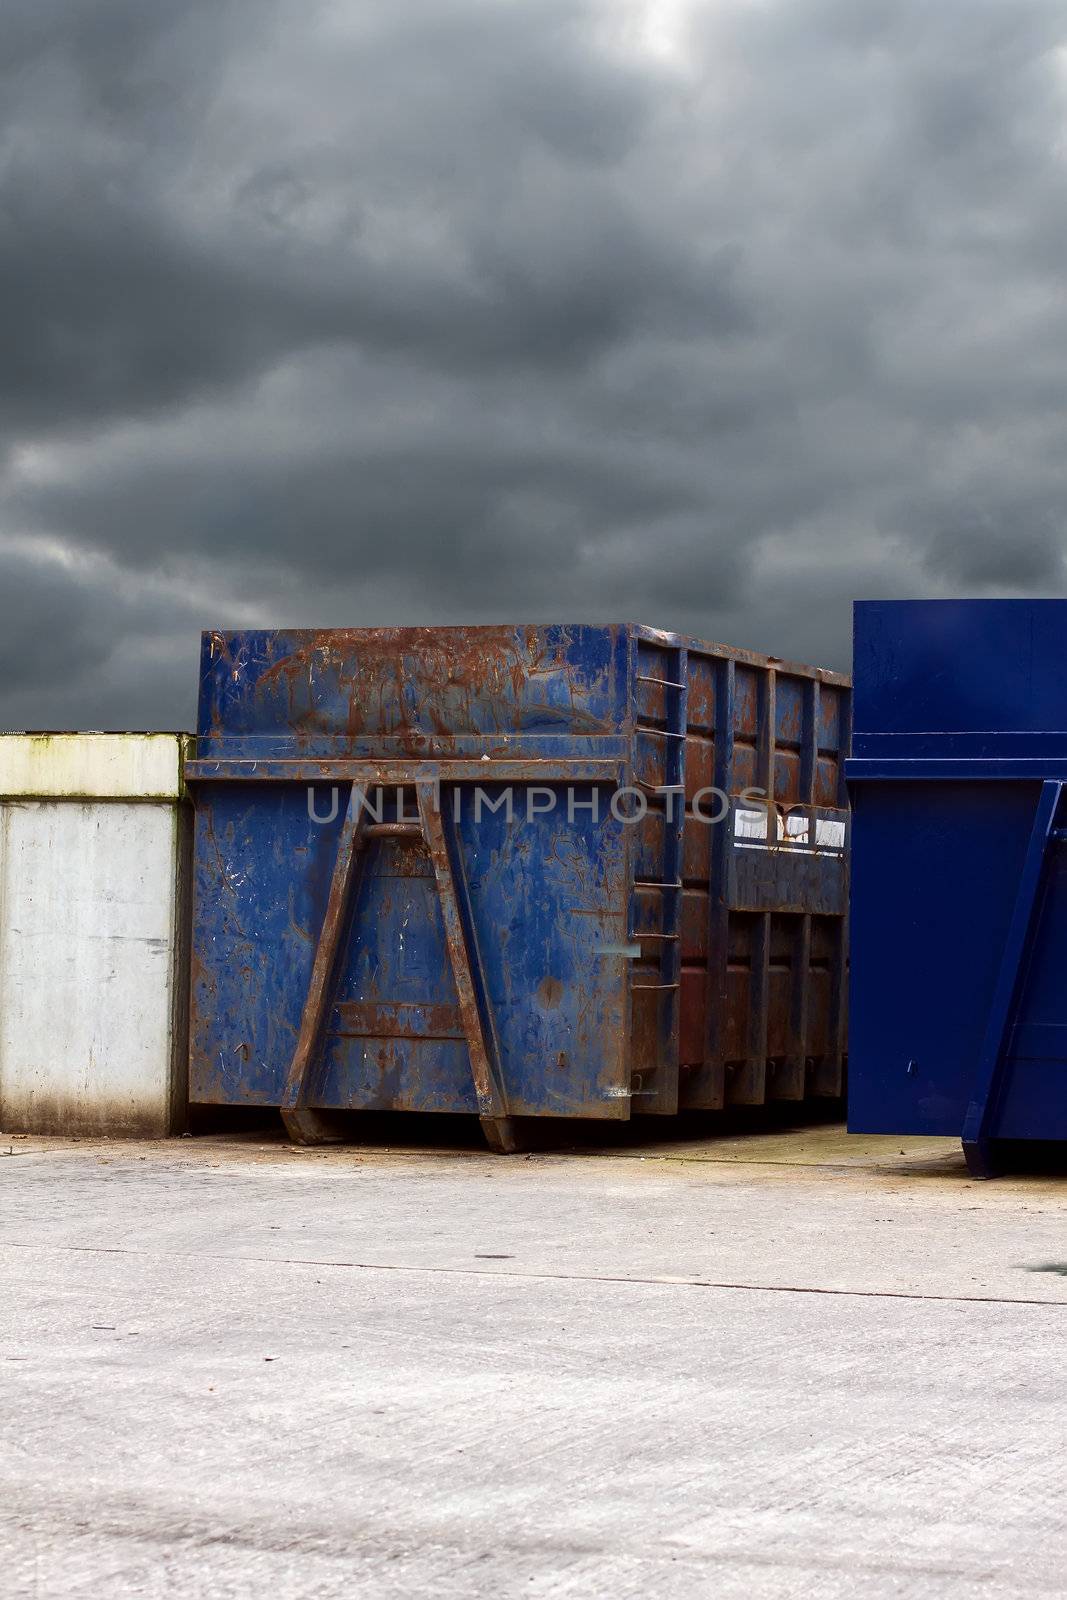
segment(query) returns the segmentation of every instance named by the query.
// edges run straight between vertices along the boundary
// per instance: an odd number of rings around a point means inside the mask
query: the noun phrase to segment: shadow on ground
[[[805,1105],[801,1116],[797,1104],[785,1103],[754,1107],[735,1107],[719,1112],[687,1112],[669,1118],[639,1117],[623,1123],[560,1118],[515,1118],[523,1152],[623,1150],[651,1146],[658,1148],[775,1133],[842,1122],[845,1114],[844,1101],[827,1100]],[[337,1127],[351,1144],[364,1147],[430,1150],[485,1150],[485,1140],[478,1119],[469,1115],[372,1112],[337,1113]],[[280,1114],[274,1107],[199,1106],[190,1108],[189,1131],[194,1136],[249,1134],[289,1142]]]

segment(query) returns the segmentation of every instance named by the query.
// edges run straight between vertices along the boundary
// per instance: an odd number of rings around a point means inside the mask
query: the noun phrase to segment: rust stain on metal
[[[544,978],[538,987],[537,996],[539,1004],[545,1009],[553,1010],[558,1008],[563,995],[563,986],[557,978],[550,975]]]
[[[459,1006],[443,1003],[389,1002],[345,1001],[335,1007],[338,1023],[336,1033],[346,1037],[365,1037],[375,1039],[467,1039]]]
[[[408,754],[420,754],[428,737],[476,730],[473,702],[489,710],[495,733],[519,733],[528,709],[526,691],[540,679],[561,678],[572,687],[568,706],[560,708],[544,698],[535,701],[538,714],[571,731],[604,731],[605,723],[576,702],[573,691],[575,668],[561,644],[549,648],[542,628],[481,625],[471,627],[314,630],[301,638],[299,646],[264,669],[256,680],[256,694],[263,695],[283,683],[288,700],[289,726],[298,745],[316,733],[336,733],[336,723],[315,711],[315,684],[326,672],[333,675],[347,703],[346,734],[352,739],[367,730],[399,736]],[[224,636],[214,635],[220,654],[228,650]]]

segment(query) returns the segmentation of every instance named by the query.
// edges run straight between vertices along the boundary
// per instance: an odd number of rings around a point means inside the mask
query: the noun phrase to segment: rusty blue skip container
[[[854,620],[855,735],[848,775],[854,822],[849,1127],[856,1132],[960,1136],[972,1173],[987,1177],[997,1168],[1000,1141],[1067,1139],[1067,856],[1063,792],[1067,777],[1067,600],[858,602]]]
[[[843,762],[850,732],[848,679],[631,625],[211,633],[203,636],[197,746],[185,774],[196,807],[190,1093],[192,1103],[279,1106],[294,1137],[312,1142],[335,1133],[336,1112],[366,1109],[478,1114],[494,1148],[517,1148],[523,1117],[604,1118],[840,1094],[842,1085],[848,857]]]

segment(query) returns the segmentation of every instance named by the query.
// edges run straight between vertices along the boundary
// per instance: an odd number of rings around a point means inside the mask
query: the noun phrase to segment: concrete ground
[[[1063,1595],[1067,1586],[1067,1345],[1067,1180],[1036,1176],[972,1183],[949,1142],[853,1139],[827,1126],[798,1133],[499,1159],[476,1150],[296,1149],[260,1135],[127,1145],[0,1138],[0,1590],[12,1597],[610,1596],[829,1597]]]

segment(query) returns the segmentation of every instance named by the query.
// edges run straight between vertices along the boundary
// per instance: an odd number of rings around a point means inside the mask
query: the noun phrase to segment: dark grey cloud
[[[0,21],[0,711],[7,725],[185,723],[193,716],[197,628],[212,625],[633,617],[782,654],[845,665],[851,595],[1056,592],[1064,587],[1067,340],[1067,14],[1058,0],[949,0],[862,6],[843,0],[415,0],[191,0],[177,8],[125,0],[6,0]]]
[[[105,559],[75,556],[57,547],[0,546],[0,679],[3,683],[4,727],[31,730],[60,727],[107,728],[117,725],[113,705],[122,704],[121,726],[186,727],[190,696],[182,681],[189,670],[189,645],[199,624],[197,603],[173,594],[166,583],[153,577],[132,580]]]

